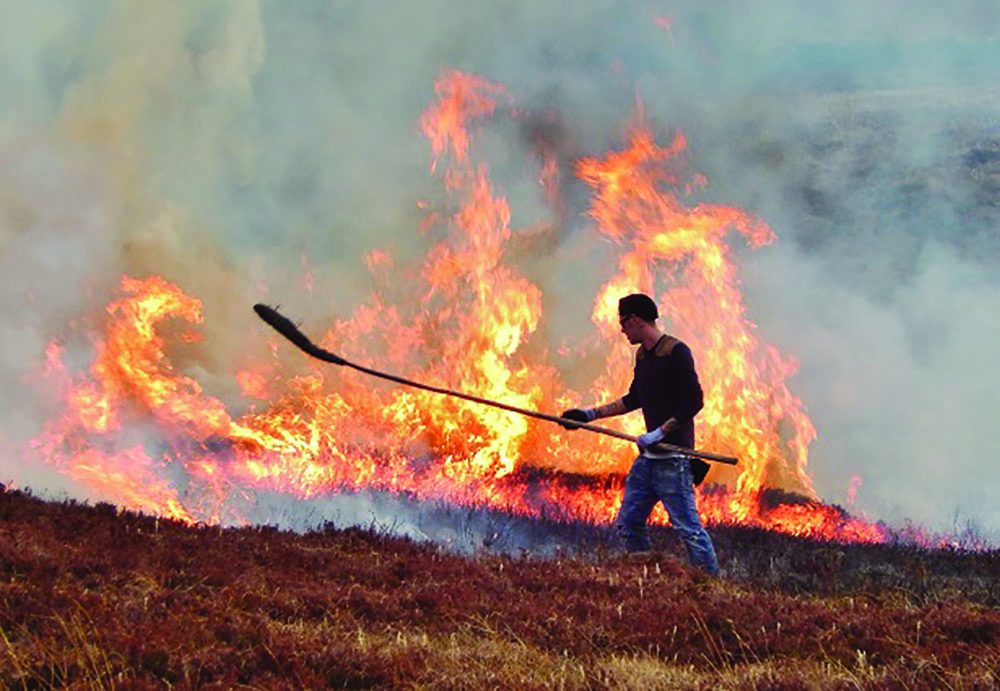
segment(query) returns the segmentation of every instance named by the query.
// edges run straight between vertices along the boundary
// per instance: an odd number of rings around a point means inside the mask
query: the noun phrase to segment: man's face
[[[638,328],[640,321],[635,315],[628,315],[620,318],[619,320],[622,333],[626,336],[630,344],[634,345],[639,343]]]

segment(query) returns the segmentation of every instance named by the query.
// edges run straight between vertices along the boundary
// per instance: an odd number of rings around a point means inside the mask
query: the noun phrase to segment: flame
[[[617,273],[600,290],[593,311],[593,321],[611,337],[618,329],[615,306],[619,296],[637,289],[655,295],[675,333],[692,347],[705,391],[705,407],[698,419],[698,445],[740,457],[742,464],[734,480],[735,492],[715,520],[733,517],[741,521],[755,518],[757,494],[770,485],[816,498],[807,470],[808,447],[816,434],[800,400],[789,391],[784,381],[797,369],[795,361],[758,342],[746,312],[726,240],[729,233],[740,233],[752,248],[774,241],[775,235],[767,225],[734,208],[702,203],[686,207],[672,191],[682,183],[669,166],[686,150],[686,140],[678,133],[667,147],[657,146],[640,113],[625,150],[579,161],[578,174],[595,190],[590,212],[603,235],[624,246]],[[631,362],[614,352],[607,362],[612,382],[626,380]],[[657,285],[667,286],[657,295]]]
[[[236,373],[236,378],[242,392],[245,397],[267,401],[269,397],[269,390],[267,377],[265,373],[250,369],[245,370],[241,370]]]
[[[323,336],[321,345],[359,363],[526,408],[551,411],[614,400],[628,387],[633,354],[618,332],[616,305],[619,295],[640,290],[653,294],[663,309],[665,325],[692,346],[707,397],[698,422],[699,446],[741,457],[738,469],[716,468],[709,477],[713,489],[699,493],[699,507],[708,523],[737,523],[832,539],[878,541],[881,531],[818,502],[807,472],[808,446],[816,435],[802,403],[785,385],[797,364],[756,337],[738,286],[738,271],[728,252],[730,236],[741,237],[752,249],[775,240],[769,226],[737,209],[713,204],[684,205],[678,193],[708,184],[703,176],[683,177],[684,135],[660,146],[639,112],[624,149],[577,161],[576,173],[592,190],[592,231],[620,249],[617,272],[597,286],[591,317],[600,335],[605,371],[585,393],[568,389],[538,332],[544,320],[541,289],[522,274],[510,252],[511,210],[492,185],[486,167],[474,161],[471,125],[496,116],[505,88],[475,75],[450,70],[435,83],[437,98],[420,119],[450,201],[445,209],[423,203],[436,239],[417,266],[406,266],[385,249],[368,253],[366,263],[386,291],[394,274],[406,282],[405,298],[393,300],[378,290]],[[33,443],[34,452],[105,500],[186,521],[241,521],[239,504],[248,492],[270,489],[302,498],[368,488],[518,513],[606,523],[614,519],[621,499],[622,478],[635,454],[630,445],[429,392],[377,385],[356,372],[333,368],[281,378],[282,362],[298,357],[287,346],[275,350],[276,357],[233,374],[245,396],[267,401],[266,410],[235,414],[194,379],[176,370],[168,357],[166,335],[179,319],[189,329],[202,323],[201,302],[159,276],[120,279],[121,297],[108,305],[104,333],[94,337],[94,361],[87,372],[70,374],[57,342],[47,352],[45,374],[61,393],[62,411]],[[772,486],[798,494],[808,502],[767,508],[759,499]],[[548,153],[538,176],[550,200],[559,177]],[[615,423],[634,433],[642,430],[638,414]],[[669,520],[660,508],[653,520]]]
[[[853,507],[856,502],[857,494],[861,487],[863,480],[860,475],[855,474],[851,478],[847,490],[846,501],[847,507]]]

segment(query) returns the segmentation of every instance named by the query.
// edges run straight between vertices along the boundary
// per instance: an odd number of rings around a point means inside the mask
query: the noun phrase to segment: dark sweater
[[[703,408],[703,394],[689,346],[670,336],[664,335],[651,350],[640,346],[636,354],[633,380],[628,393],[622,399],[629,412],[641,407],[648,431],[660,426],[673,416],[680,426],[665,436],[663,442],[689,448],[694,448],[694,417]]]

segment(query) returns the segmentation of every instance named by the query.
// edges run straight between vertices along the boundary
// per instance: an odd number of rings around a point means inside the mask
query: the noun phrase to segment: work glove
[[[659,426],[650,431],[636,438],[636,443],[641,453],[644,451],[650,446],[662,440],[665,435],[663,431]]]
[[[588,423],[596,419],[596,411],[593,409],[583,409],[575,408],[567,410],[561,414],[561,418],[575,422]],[[576,425],[560,423],[565,429],[574,430],[579,429]]]

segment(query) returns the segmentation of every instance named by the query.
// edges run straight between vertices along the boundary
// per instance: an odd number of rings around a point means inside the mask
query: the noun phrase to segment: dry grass
[[[611,556],[545,558],[449,554],[436,547],[355,529],[299,535],[263,528],[228,530],[189,527],[101,507],[48,503],[14,492],[0,493],[0,688],[224,688],[599,689],[997,688],[1000,671],[1000,615],[993,600],[997,592],[996,553],[917,552],[910,548],[822,545],[749,531],[717,531],[726,580],[701,577],[669,556],[638,563]]]

